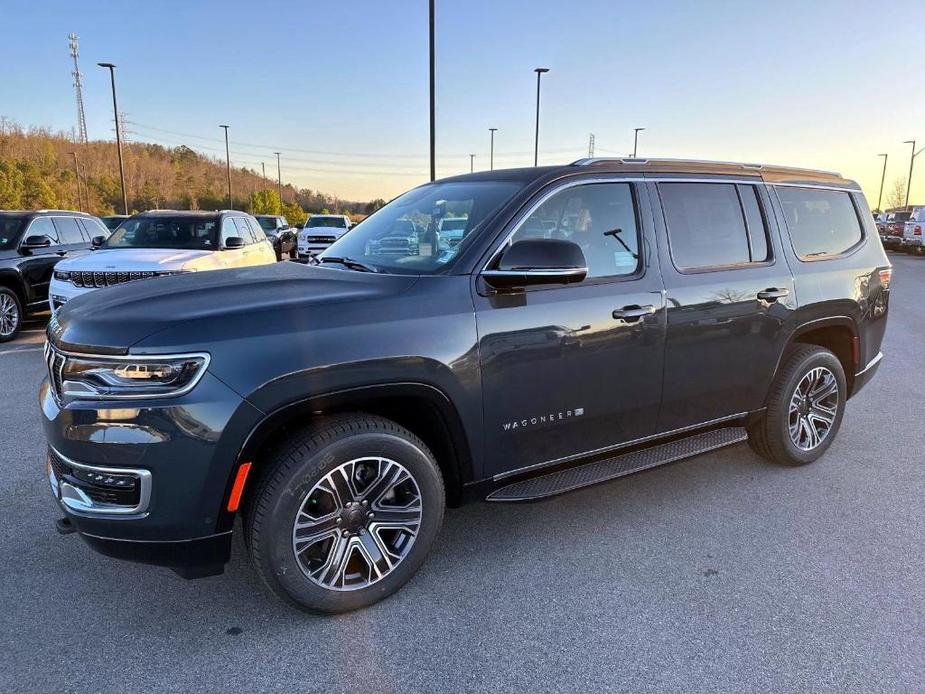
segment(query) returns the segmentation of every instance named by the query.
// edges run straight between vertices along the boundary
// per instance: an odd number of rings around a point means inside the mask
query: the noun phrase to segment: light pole
[[[637,158],[637,152],[638,138],[639,132],[645,130],[645,127],[634,128],[634,143],[633,158]]]
[[[230,167],[230,161],[229,140],[228,133],[229,125],[220,125],[219,127],[224,128],[226,149],[226,167],[227,185],[228,205],[228,209],[233,209],[232,193]]]
[[[280,152],[274,152],[277,158],[278,170],[278,195],[280,202],[281,207],[280,210],[282,213],[282,207],[281,184],[281,173]]]
[[[77,195],[78,207],[81,212],[83,212],[84,208],[81,197],[80,172],[78,160],[78,156],[76,151],[72,151],[71,153],[74,159],[75,170],[77,190]]]
[[[262,175],[264,186],[266,186],[267,181],[266,177],[265,164],[264,162],[261,162],[262,170]]]
[[[908,208],[911,185],[913,170],[915,156],[917,154],[915,150],[916,146],[916,140],[912,140],[910,141],[905,141],[904,144],[911,144],[912,146],[910,161],[909,173],[906,190],[905,203],[904,207]]]
[[[429,112],[430,134],[430,180],[434,181],[436,177],[435,158],[435,0],[429,0]]]
[[[490,134],[490,170],[493,170],[493,159],[494,139],[494,135],[498,128],[489,128]]]
[[[885,175],[887,164],[888,158],[888,154],[884,153],[877,155],[884,158],[882,173],[880,191],[878,198],[878,202],[877,209],[878,213],[882,212],[881,206],[882,202],[882,198],[883,190],[885,179]]]
[[[474,173],[474,159],[476,155],[474,154],[469,154],[470,158],[470,173]]]
[[[125,182],[124,167],[119,120],[114,73],[115,65],[111,63],[106,63],[100,62],[98,66],[108,69],[110,73],[111,81],[116,136],[119,166],[120,172],[120,180],[123,203],[123,214],[129,215]]]
[[[538,166],[538,143],[539,133],[540,111],[540,86],[542,74],[549,72],[549,68],[535,68],[534,71],[537,75],[536,108],[535,133],[535,153],[534,166]]]

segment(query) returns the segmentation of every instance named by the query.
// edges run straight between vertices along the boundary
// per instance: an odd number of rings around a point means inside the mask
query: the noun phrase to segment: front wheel
[[[413,576],[431,549],[442,520],[445,502],[442,478],[431,453],[419,438],[390,420],[375,415],[339,415],[304,430],[282,445],[270,458],[246,517],[246,529],[253,561],[262,579],[274,592],[303,610],[320,613],[340,613],[368,606],[395,592]]]
[[[831,351],[817,345],[794,345],[785,355],[779,372],[771,388],[765,414],[748,428],[749,442],[755,452],[771,461],[793,466],[811,463],[821,457],[832,443],[840,427],[847,396],[846,380],[841,363]]]

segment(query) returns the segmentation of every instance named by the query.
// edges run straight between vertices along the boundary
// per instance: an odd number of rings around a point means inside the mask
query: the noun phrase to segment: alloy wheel
[[[366,457],[352,460],[336,467],[315,484],[302,500],[293,525],[292,548],[299,566],[308,579],[326,589],[344,591],[364,588],[388,576],[408,554],[418,533],[422,517],[422,498],[417,482],[405,467],[390,459],[379,457]]]
[[[823,442],[830,433],[838,412],[839,400],[838,382],[834,374],[827,367],[815,367],[805,374],[799,382],[791,398],[789,408],[789,432],[792,443],[803,451],[813,450]]]
[[[18,306],[13,298],[8,294],[4,293],[0,293],[0,337],[9,337],[15,332],[18,327],[20,318]]]

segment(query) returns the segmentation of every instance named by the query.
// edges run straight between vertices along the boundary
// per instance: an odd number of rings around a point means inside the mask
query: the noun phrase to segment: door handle
[[[629,305],[613,311],[611,316],[615,319],[630,322],[634,322],[648,315],[653,315],[656,311],[655,305]]]
[[[780,298],[783,298],[789,296],[790,292],[787,288],[770,288],[758,292],[757,297],[760,300],[773,302]]]

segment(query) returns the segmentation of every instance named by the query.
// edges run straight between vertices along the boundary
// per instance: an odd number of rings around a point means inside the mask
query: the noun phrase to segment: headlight
[[[55,270],[53,274],[55,279],[63,281],[70,281],[70,273],[65,271]]]
[[[61,394],[65,396],[78,399],[113,399],[178,396],[190,391],[199,381],[208,365],[209,358],[208,354],[174,355],[143,357],[108,358],[66,354],[59,373]]]

